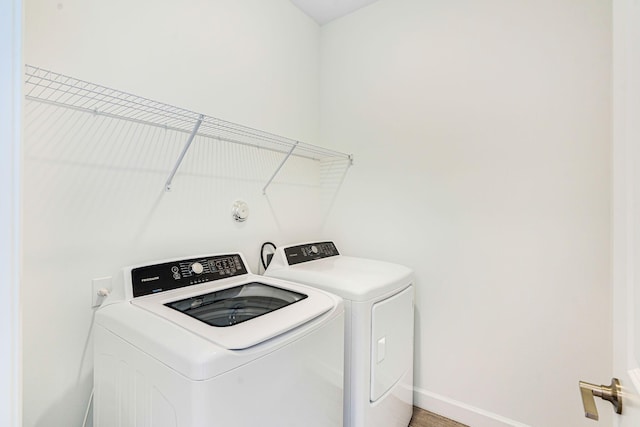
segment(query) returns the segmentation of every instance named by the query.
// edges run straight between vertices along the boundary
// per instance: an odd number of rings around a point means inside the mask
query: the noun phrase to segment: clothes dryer
[[[279,278],[307,284],[340,296],[345,300],[345,402],[344,425],[350,427],[406,427],[411,419],[413,407],[413,358],[414,302],[413,272],[409,268],[391,263],[340,255],[333,242],[317,242],[277,248],[264,276]]]
[[[344,310],[341,298],[318,289],[281,280],[251,274],[242,255],[233,253],[176,259],[125,268],[123,287],[119,295],[107,301],[96,313],[95,323],[94,374],[95,395],[94,426],[99,427],[189,427],[232,426],[297,427],[301,425],[319,427],[339,427],[343,425],[343,348]]]

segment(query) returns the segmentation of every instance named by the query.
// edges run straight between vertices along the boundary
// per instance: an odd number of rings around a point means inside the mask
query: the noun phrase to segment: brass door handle
[[[620,384],[618,378],[612,378],[610,386],[597,385],[580,381],[579,386],[581,393],[582,400],[585,413],[585,417],[595,420],[598,420],[598,414],[594,399],[594,396],[599,397],[612,403],[617,414],[622,414],[622,402],[620,394]]]

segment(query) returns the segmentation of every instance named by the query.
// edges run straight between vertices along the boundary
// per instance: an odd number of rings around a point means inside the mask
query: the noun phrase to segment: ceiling
[[[339,18],[378,0],[289,0],[295,5],[312,18],[320,25],[325,24],[335,19]]]

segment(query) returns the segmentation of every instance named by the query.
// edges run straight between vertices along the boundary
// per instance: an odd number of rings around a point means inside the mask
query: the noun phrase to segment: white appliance
[[[94,426],[101,427],[208,427],[214,426],[260,427],[339,427],[343,425],[343,364],[344,310],[341,298],[314,288],[251,274],[242,255],[234,253],[169,260],[125,269],[123,294],[116,302],[107,300],[95,316],[94,379],[95,393]]]
[[[345,301],[345,404],[344,425],[348,427],[406,427],[411,419],[413,407],[413,355],[414,299],[413,272],[407,267],[390,263],[340,255],[333,242],[320,242],[278,248],[265,272],[266,276],[280,278],[310,285],[341,296]]]

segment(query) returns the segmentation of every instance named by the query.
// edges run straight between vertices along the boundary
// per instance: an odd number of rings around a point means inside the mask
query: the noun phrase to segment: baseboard
[[[429,391],[418,388],[414,388],[414,405],[418,407],[459,422],[474,427],[530,427],[530,426],[470,405],[449,398]]]

